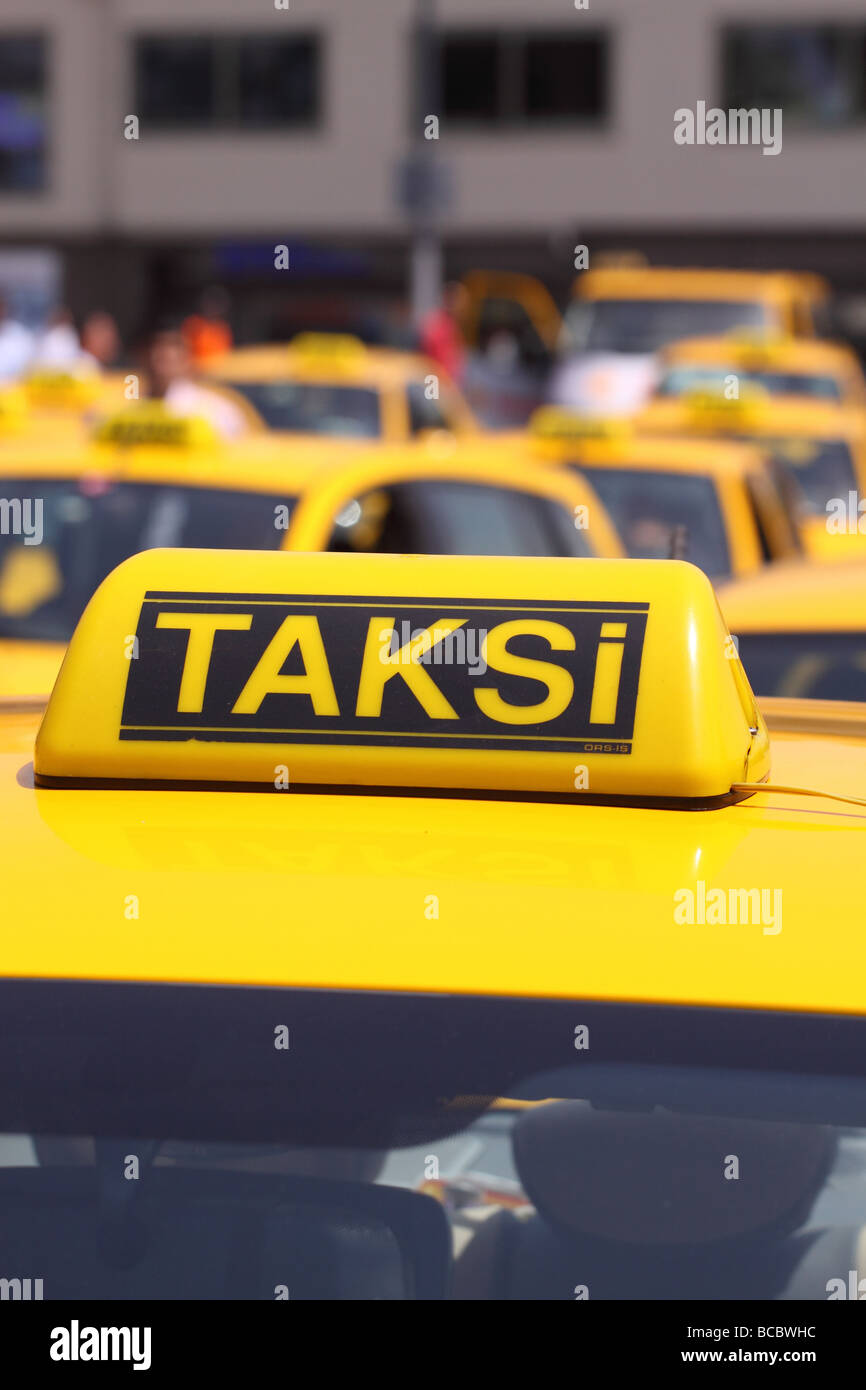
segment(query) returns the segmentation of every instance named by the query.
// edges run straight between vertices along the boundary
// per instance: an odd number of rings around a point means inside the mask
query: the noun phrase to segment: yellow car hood
[[[19,641],[0,639],[0,700],[50,693],[66,651],[66,644]]]

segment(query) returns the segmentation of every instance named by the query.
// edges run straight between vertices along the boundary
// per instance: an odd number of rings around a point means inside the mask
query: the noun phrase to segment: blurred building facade
[[[408,222],[397,193],[401,163],[419,134],[413,115],[413,25],[421,0],[83,0],[0,0],[0,247],[44,246],[61,252],[68,298],[79,312],[110,300],[130,323],[146,304],[218,279],[235,288],[252,321],[265,310],[275,245],[289,246],[293,285],[375,284],[392,293],[404,289]],[[436,158],[443,171],[441,228],[451,274],[478,264],[533,271],[562,293],[573,274],[573,247],[641,249],[655,262],[803,266],[854,286],[866,213],[866,15],[861,0],[835,0],[830,15],[803,0],[576,0],[435,0],[439,45]],[[759,147],[683,146],[674,142],[674,111],[704,101],[709,106],[783,108],[783,151],[767,157]]]

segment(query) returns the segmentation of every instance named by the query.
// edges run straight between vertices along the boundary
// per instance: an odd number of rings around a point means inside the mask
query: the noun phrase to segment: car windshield
[[[767,306],[759,302],[741,302],[712,299],[612,299],[574,300],[566,312],[565,323],[567,351],[642,353],[651,353],[670,342],[688,337],[720,335],[740,327],[769,326],[770,318]]]
[[[224,383],[247,400],[261,417],[267,427],[274,430],[340,437],[377,438],[382,434],[379,396],[375,391],[365,388],[284,380],[253,382],[232,380]]]
[[[857,491],[857,482],[851,450],[847,442],[841,439],[778,438],[774,439],[756,437],[751,442],[770,454],[775,464],[789,481],[795,484],[801,500],[800,505],[813,515],[826,516],[827,503],[833,499],[847,499],[849,491]]]
[[[0,1268],[14,1299],[275,1299],[448,1297],[460,1299],[845,1299],[866,1219],[866,1081],[862,1076],[862,1021],[773,1015],[731,1019],[726,1011],[510,999],[291,991],[9,980],[2,983],[4,1030],[16,1063],[0,1072]],[[808,1060],[808,1073],[782,1068],[785,1055]],[[284,1051],[268,1039],[285,1032]]]
[[[713,480],[706,476],[624,467],[596,467],[577,464],[580,470],[598,494],[611,517],[628,555],[634,558],[663,559],[676,555],[692,562],[716,579],[729,575],[731,562],[719,497]]]
[[[797,632],[793,633],[748,633],[738,637],[738,650],[753,689],[758,696],[782,696],[866,702],[866,632],[832,633]]]
[[[555,500],[516,489],[449,479],[404,481],[347,503],[340,511],[329,548],[333,550],[360,549],[389,553],[472,555],[583,557],[594,555],[590,515],[588,528],[581,529],[565,507]]]
[[[163,484],[118,482],[105,477],[82,477],[62,480],[7,477],[0,484],[0,616],[0,637],[45,641],[68,641],[86,603],[106,575],[129,556],[149,548],[178,546],[226,549],[277,549],[282,543],[296,498],[251,492]]]
[[[656,389],[657,395],[665,397],[676,397],[695,390],[707,390],[717,394],[723,398],[728,377],[734,375],[740,386],[757,386],[771,395],[796,395],[836,401],[842,399],[838,381],[831,376],[813,373],[735,369],[729,366],[695,364],[672,367],[664,374]]]

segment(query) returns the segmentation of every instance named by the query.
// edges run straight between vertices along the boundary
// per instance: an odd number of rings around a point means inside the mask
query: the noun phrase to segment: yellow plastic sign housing
[[[40,784],[101,781],[422,788],[710,803],[729,796],[732,783],[764,779],[769,773],[769,740],[709,582],[699,569],[681,562],[151,550],[128,559],[103,582],[77,626],[35,744],[35,773]]]
[[[290,346],[293,352],[303,357],[338,362],[358,362],[366,356],[366,351],[363,341],[350,334],[305,332],[297,335],[292,340]]]
[[[693,428],[710,432],[721,431],[732,428],[745,428],[759,420],[768,399],[768,392],[757,383],[744,383],[738,396],[728,397],[720,390],[716,391],[701,387],[694,388],[683,394]]]
[[[83,375],[72,372],[43,370],[34,372],[25,379],[25,387],[29,404],[35,408],[52,408],[60,410],[73,410],[91,405],[100,398],[101,382],[97,371]]]
[[[219,435],[209,420],[200,416],[185,416],[173,414],[161,401],[145,401],[135,404],[98,422],[92,433],[96,443],[123,447],[146,446],[163,446],[190,450],[201,447],[210,447],[219,441]]]
[[[541,406],[533,412],[528,423],[529,434],[540,440],[605,439],[621,440],[629,437],[633,433],[628,419],[581,415],[556,406]]]

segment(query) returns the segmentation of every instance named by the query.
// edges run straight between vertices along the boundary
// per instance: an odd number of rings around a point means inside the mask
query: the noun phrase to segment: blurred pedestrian
[[[44,329],[36,340],[32,363],[33,368],[94,370],[97,364],[83,352],[81,342],[71,313],[67,307],[60,306],[52,312]]]
[[[0,294],[0,379],[7,380],[21,375],[30,366],[35,348],[35,335],[11,314],[6,300]]]
[[[183,334],[193,361],[199,362],[214,358],[230,350],[233,345],[233,336],[228,316],[230,304],[228,293],[221,286],[212,286],[203,292],[200,300],[198,313],[188,316],[183,322]]]
[[[466,309],[468,297],[465,287],[460,282],[450,282],[444,286],[441,306],[428,314],[421,326],[420,334],[422,351],[445,370],[455,383],[460,383],[465,366],[466,348],[461,325]]]
[[[119,360],[122,350],[122,345],[116,322],[111,314],[103,310],[97,310],[88,315],[83,324],[81,334],[81,344],[84,351],[99,364],[104,371]]]
[[[235,437],[248,431],[248,421],[242,410],[224,394],[195,380],[193,364],[181,323],[175,320],[165,320],[149,331],[142,343],[143,395],[150,399],[161,400],[170,412],[182,416],[194,416],[207,419],[222,436]]]

